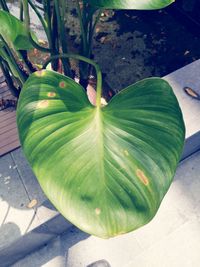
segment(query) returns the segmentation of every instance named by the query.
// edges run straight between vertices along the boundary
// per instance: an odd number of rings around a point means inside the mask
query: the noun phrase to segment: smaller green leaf
[[[29,40],[28,36],[26,32],[25,25],[18,19],[14,16],[7,12],[2,10],[0,10],[0,34],[3,37],[10,47],[14,48],[17,50],[28,50],[33,48],[33,47]],[[37,36],[36,38],[35,34],[31,33],[34,40],[37,41]]]
[[[85,0],[85,2],[90,4],[93,6],[101,8],[110,9],[126,9],[145,10],[151,10],[160,9],[165,7],[169,5],[175,1],[176,0]]]

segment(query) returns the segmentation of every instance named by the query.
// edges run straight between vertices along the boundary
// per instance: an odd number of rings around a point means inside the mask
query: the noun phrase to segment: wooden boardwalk
[[[0,156],[1,156],[19,147],[20,145],[17,131],[16,118],[16,113],[15,108],[11,107],[7,108],[3,107],[2,103],[2,99],[7,100],[16,100],[12,95],[9,90],[6,83],[5,82],[1,70],[0,72],[0,104],[1,102],[0,111]]]

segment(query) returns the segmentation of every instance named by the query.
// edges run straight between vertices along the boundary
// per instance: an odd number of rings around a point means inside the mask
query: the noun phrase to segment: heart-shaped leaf
[[[90,4],[96,7],[108,9],[126,9],[145,10],[151,10],[160,9],[165,7],[169,5],[175,1],[176,0],[83,0],[87,3],[91,3]]]
[[[33,48],[33,47],[29,40],[28,36],[26,32],[25,25],[18,19],[14,16],[7,12],[3,10],[0,10],[0,33],[9,45],[9,46],[14,48],[17,50],[28,50]],[[34,40],[37,41],[37,40],[36,36],[32,33],[31,33]]]
[[[167,82],[159,78],[146,79],[128,87],[112,98],[108,105],[101,108],[92,106],[89,101],[83,88],[72,80],[55,72],[46,70],[32,74],[25,84],[20,97],[17,110],[17,120],[20,138],[23,149],[38,179],[41,186],[48,197],[56,207],[66,218],[81,229],[89,233],[105,238],[128,232],[134,230],[150,221],[156,213],[172,181],[183,147],[185,130],[181,112],[176,98],[171,88]]]

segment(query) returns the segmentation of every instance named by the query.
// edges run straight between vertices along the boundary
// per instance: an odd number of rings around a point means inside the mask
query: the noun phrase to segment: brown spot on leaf
[[[138,177],[143,184],[147,186],[149,184],[149,180],[146,176],[142,170],[138,169],[136,171],[137,178]]]
[[[46,95],[49,97],[55,97],[56,95],[56,93],[54,92],[50,92]]]
[[[59,87],[62,88],[66,88],[66,82],[65,81],[61,81],[59,84]]]

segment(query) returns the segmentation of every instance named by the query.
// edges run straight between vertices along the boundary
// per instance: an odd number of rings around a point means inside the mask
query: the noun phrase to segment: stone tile
[[[190,221],[186,223],[180,227],[175,231],[169,235],[162,239],[155,245],[148,249],[143,251],[143,253],[138,256],[132,261],[130,261],[123,265],[125,267],[181,267],[179,266],[186,267],[198,267],[200,260],[200,252],[199,254],[200,246],[200,234],[199,236],[200,222],[195,220],[194,221]]]
[[[164,77],[170,84],[172,87],[178,99],[180,106],[182,110],[186,126],[186,138],[187,138],[198,132],[199,132],[200,128],[199,129],[200,123],[200,108],[199,101],[196,100],[190,97],[184,92],[183,88],[187,86],[188,87],[190,87],[200,94],[200,86],[199,88],[200,80],[200,60],[198,60]]]
[[[6,267],[28,254],[32,251],[39,247],[66,230],[67,228],[71,227],[71,224],[61,216],[49,202],[42,192],[38,183],[20,149],[17,150],[0,158],[0,212],[0,267]],[[37,205],[32,208],[27,207],[33,199],[37,200]]]
[[[178,168],[173,182],[160,207],[157,214],[154,218],[150,223],[134,232],[134,235],[137,239],[140,244],[144,249],[149,247],[158,242],[163,238],[175,231],[182,225],[191,220],[198,220],[200,216],[200,196],[199,192],[200,188],[200,181],[199,177],[200,171],[200,151],[181,163]]]
[[[52,219],[59,214],[57,210],[55,208],[50,202],[47,198],[46,201],[45,201],[38,207],[36,209],[37,216],[41,223],[41,224],[47,222],[45,221],[50,220]]]
[[[199,86],[200,82],[200,60],[198,60],[164,77],[163,78],[169,82],[172,87],[175,94],[176,95],[183,113],[183,117],[185,122],[186,130],[186,140],[184,150],[182,155],[182,159],[183,159],[200,149],[200,108],[199,101],[190,97],[184,92],[183,87],[189,87],[196,91],[196,92],[200,94],[200,90]]]
[[[73,225],[67,220],[53,207],[51,203],[48,200],[41,205],[41,206],[36,209],[36,215],[40,223],[40,225],[44,225],[50,233],[56,236],[59,235],[65,231]]]
[[[31,209],[27,209],[27,205],[30,201],[16,169],[13,169],[14,163],[9,153],[3,157],[0,160],[0,211],[0,249],[7,246],[17,239],[26,232],[32,219],[34,215],[34,211]]]
[[[15,163],[15,166],[18,171],[19,174],[29,196],[30,200],[37,200],[37,204],[34,208],[37,217],[40,222],[41,225],[47,223],[51,220],[58,217],[58,220],[60,223],[60,227],[52,222],[48,225],[50,231],[58,234],[62,228],[63,223],[61,223],[64,219],[59,218],[59,216],[61,217],[58,212],[55,208],[46,197],[41,188],[30,166],[25,157],[21,148],[16,150],[10,153]],[[67,220],[66,223],[67,225]]]
[[[25,157],[21,148],[19,148],[10,153],[12,154],[11,155],[15,164],[15,166],[13,167],[17,168],[18,171],[29,196],[30,200],[36,199],[37,201],[37,207],[39,207],[42,203],[46,201],[47,199],[42,190],[30,166]]]
[[[27,258],[22,259],[20,262],[15,263],[12,267],[39,267],[43,266],[54,267],[64,267],[65,259],[65,255],[62,254],[62,250],[61,246],[60,237],[57,237],[50,243],[46,246],[34,253],[30,255],[28,260],[27,262]]]
[[[104,259],[110,263],[114,267],[120,267],[124,266],[125,262],[128,260],[133,260],[138,254],[142,252],[142,249],[132,233],[106,240],[101,239],[93,236],[90,236],[72,245],[68,251],[68,254],[66,267],[76,267],[80,266],[81,267],[86,266],[94,262],[99,260]],[[73,237],[72,233],[70,238]],[[61,240],[64,242],[64,239]]]

